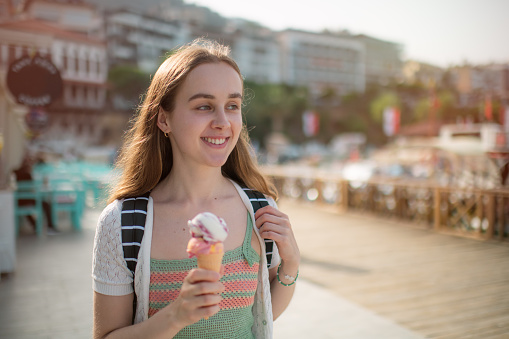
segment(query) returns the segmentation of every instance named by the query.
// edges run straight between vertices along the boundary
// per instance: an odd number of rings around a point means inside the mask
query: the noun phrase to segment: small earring
[[[169,136],[167,132],[164,132],[164,136],[167,138],[169,138]]]

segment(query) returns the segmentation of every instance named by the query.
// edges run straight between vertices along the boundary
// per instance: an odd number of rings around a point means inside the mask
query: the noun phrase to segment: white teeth
[[[205,138],[206,141],[213,144],[219,145],[224,143],[226,139],[225,138],[217,139],[209,138]]]

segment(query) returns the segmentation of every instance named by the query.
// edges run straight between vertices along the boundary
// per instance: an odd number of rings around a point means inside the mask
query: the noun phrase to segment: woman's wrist
[[[278,282],[282,285],[286,286],[290,286],[294,284],[296,281],[298,277],[299,271],[299,263],[297,262],[289,262],[281,261],[277,271],[277,276]]]
[[[173,336],[186,326],[186,325],[180,322],[178,316],[178,311],[175,306],[175,304],[170,304],[164,309],[162,310],[166,310],[166,318],[165,322],[167,327],[168,333],[171,333],[172,335]],[[161,311],[157,313],[162,313]]]

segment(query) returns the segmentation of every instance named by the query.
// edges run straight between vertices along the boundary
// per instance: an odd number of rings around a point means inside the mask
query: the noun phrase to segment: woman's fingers
[[[274,240],[278,247],[279,253],[282,259],[288,261],[299,261],[300,255],[297,243],[294,236],[288,216],[272,206],[265,206],[257,211],[255,215],[255,223],[262,238]]]
[[[184,280],[185,281],[187,281],[192,284],[195,283],[205,281],[214,282],[219,281],[220,277],[220,274],[214,271],[203,269],[198,268],[196,269],[192,269],[188,274]]]
[[[288,216],[280,211],[271,206],[267,206],[258,210],[255,215],[255,224],[259,229],[265,225],[263,224],[271,224],[274,226],[281,226],[291,228],[291,224],[290,224]]]
[[[219,304],[222,299],[221,294],[225,289],[223,284],[219,281],[220,277],[219,273],[212,271],[198,268],[190,271],[184,280],[183,284],[178,297],[170,306],[175,309],[177,319],[185,326],[198,321],[203,318],[209,317],[217,313],[220,309]]]
[[[207,308],[215,309],[216,307],[219,308],[219,304],[222,299],[220,295],[216,294],[205,294],[203,295],[196,295],[192,297],[183,297],[184,299],[182,305],[185,310],[189,312],[193,312],[195,310],[207,313]]]
[[[257,220],[261,217],[265,216],[266,215],[272,215],[281,218],[288,219],[288,216],[276,208],[272,206],[268,205],[257,210],[255,214],[255,219]]]
[[[202,269],[192,269],[189,273],[185,279],[181,292],[185,296],[190,296],[188,297],[197,296],[212,295],[219,296],[220,293],[224,292],[224,285],[219,282],[220,277],[219,273],[213,271]]]
[[[276,241],[280,240],[278,236],[287,236],[291,231],[291,225],[287,215],[274,208],[271,206],[267,206],[258,210],[255,215],[255,223],[260,232],[262,236]]]

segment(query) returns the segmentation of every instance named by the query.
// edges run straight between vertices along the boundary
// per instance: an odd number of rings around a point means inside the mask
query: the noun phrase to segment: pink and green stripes
[[[224,272],[221,282],[225,285],[225,291],[222,295],[223,299],[220,304],[220,310],[237,310],[249,308],[250,309],[254,302],[254,297],[256,290],[259,265],[259,256],[252,248],[244,255],[242,246],[236,249],[227,252],[223,258]],[[151,269],[149,299],[149,317],[172,302],[177,298],[184,279],[192,268],[196,268],[196,257],[191,259],[175,260],[151,260]],[[251,260],[246,260],[249,255]],[[258,258],[251,258],[254,256]],[[254,264],[249,265],[250,262]]]

